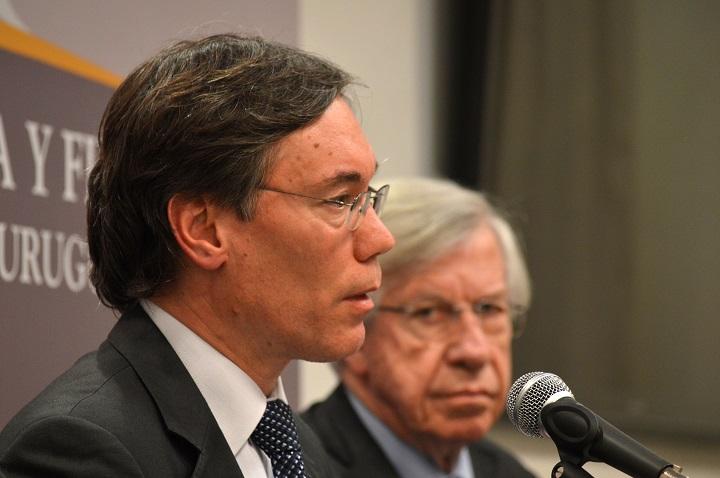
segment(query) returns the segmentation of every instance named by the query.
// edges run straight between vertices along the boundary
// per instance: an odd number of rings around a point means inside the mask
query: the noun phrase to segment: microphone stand
[[[673,465],[664,469],[661,474],[658,478],[688,478],[686,475],[682,474],[682,468],[676,465]]]
[[[551,478],[593,478],[591,474],[590,474],[580,466],[573,463],[567,461],[561,460],[554,467],[551,474]]]
[[[551,474],[551,478],[593,478],[592,475],[585,470],[580,466],[567,461],[562,460],[553,467]],[[682,469],[674,465],[663,470],[657,478],[688,478],[687,476],[681,473]]]

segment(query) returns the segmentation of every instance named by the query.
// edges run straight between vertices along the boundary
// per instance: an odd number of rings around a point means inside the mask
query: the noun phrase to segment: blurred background
[[[30,229],[84,235],[83,201],[61,200],[63,176],[67,184],[68,141],[54,140],[63,124],[93,135],[113,85],[144,59],[175,40],[227,31],[259,34],[325,55],[361,79],[355,94],[362,124],[382,164],[378,181],[401,175],[446,176],[489,193],[510,215],[523,237],[536,293],[525,334],[515,342],[515,376],[533,370],[553,371],[567,382],[581,402],[683,466],[691,477],[720,475],[720,420],[715,411],[720,395],[720,320],[720,87],[720,2],[709,0],[390,0],[238,0],[186,1],[0,0],[0,247],[0,426],[82,353],[95,347],[114,323],[113,314],[98,306],[91,289],[51,288],[33,276],[11,275],[13,249],[23,248]],[[285,373],[293,401],[300,407],[322,398],[334,387],[335,378],[327,365],[298,363]],[[552,443],[524,438],[501,423],[494,433],[543,477],[557,460]],[[40,52],[63,56],[100,75],[73,86],[85,93],[68,97],[58,82],[42,86],[55,73],[41,69],[52,63]],[[49,172],[57,162],[57,188],[48,176],[48,195],[31,192],[33,167],[44,137]],[[66,121],[40,112],[51,101],[79,111]],[[30,57],[38,64],[30,86],[17,73]],[[56,206],[65,208],[43,223],[33,223],[33,212]],[[594,476],[620,476],[604,467],[592,467]],[[56,136],[39,134],[44,123],[56,125]],[[8,164],[12,165],[16,188],[8,188]],[[38,122],[34,137],[28,119]],[[35,44],[30,55],[21,46]]]

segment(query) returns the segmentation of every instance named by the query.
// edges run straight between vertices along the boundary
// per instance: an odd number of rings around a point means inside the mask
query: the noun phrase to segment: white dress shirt
[[[270,458],[248,440],[262,417],[268,400],[280,399],[287,403],[280,377],[271,397],[266,397],[256,383],[241,369],[179,321],[151,301],[142,299],[141,305],[168,341],[188,371],[208,405],[218,424],[245,478],[273,478]]]

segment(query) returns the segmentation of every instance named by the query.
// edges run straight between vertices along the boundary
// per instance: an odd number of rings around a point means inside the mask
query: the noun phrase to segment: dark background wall
[[[716,318],[720,302],[719,180],[720,122],[720,33],[714,25],[720,18],[720,3],[709,1],[508,1],[491,4],[480,184],[500,197],[515,215],[525,237],[536,294],[526,335],[515,343],[516,373],[541,369],[555,371],[569,382],[577,397],[627,429],[720,444],[720,419],[712,412],[720,394],[720,358],[714,345],[720,326]]]

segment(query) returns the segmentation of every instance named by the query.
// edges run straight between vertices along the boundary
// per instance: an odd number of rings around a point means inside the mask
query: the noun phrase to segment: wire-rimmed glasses
[[[323,203],[333,205],[340,209],[347,208],[348,211],[345,220],[345,224],[351,231],[355,231],[359,226],[363,218],[366,214],[369,206],[371,205],[378,217],[381,213],[389,192],[389,184],[376,189],[369,187],[367,191],[362,192],[355,197],[351,202],[347,202],[337,199],[331,199],[319,198],[298,193],[286,191],[268,187],[262,187],[258,189],[319,201]]]
[[[461,315],[468,310],[476,317],[484,334],[490,338],[499,340],[515,338],[521,335],[524,328],[526,311],[524,307],[512,305],[499,301],[481,300],[470,304],[457,305],[444,302],[414,304],[399,306],[393,306],[381,305],[376,309],[380,312],[386,312],[405,315],[405,324],[407,329],[420,339],[427,341],[443,341],[456,336],[461,332]]]

